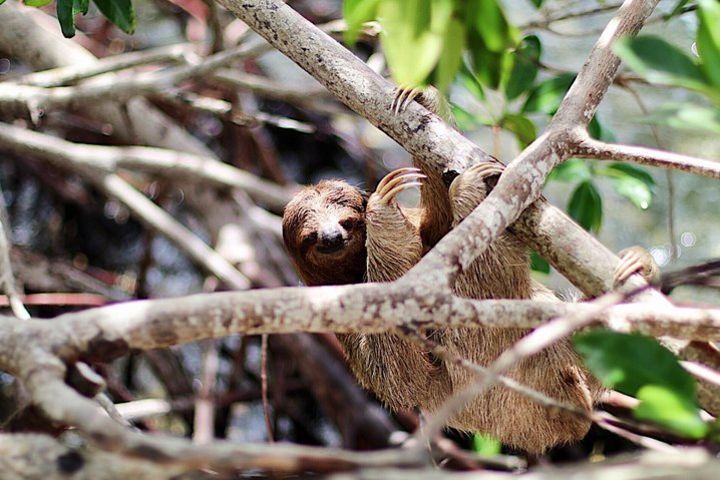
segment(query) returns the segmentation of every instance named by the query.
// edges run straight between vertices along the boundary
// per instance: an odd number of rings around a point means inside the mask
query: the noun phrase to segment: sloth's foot
[[[649,252],[640,246],[633,246],[620,251],[618,254],[621,260],[614,273],[613,282],[615,287],[622,285],[630,276],[636,273],[641,275],[649,284],[655,283],[659,278],[660,271],[658,266]]]
[[[488,187],[484,181],[488,178],[501,175],[504,170],[504,165],[499,162],[481,162],[474,165],[453,180],[449,189],[449,194],[453,210],[453,224],[455,225],[463,219],[481,202],[485,199],[488,193]]]

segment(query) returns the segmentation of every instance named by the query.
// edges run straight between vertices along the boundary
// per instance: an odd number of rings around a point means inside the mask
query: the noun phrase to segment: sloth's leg
[[[449,380],[442,365],[415,343],[395,334],[371,334],[367,335],[348,335],[343,340],[350,365],[363,386],[370,389],[383,401],[394,409],[413,408],[419,406],[425,408],[433,407],[449,394]],[[405,189],[420,186],[424,177],[416,168],[394,170],[384,178],[369,199],[366,211],[368,280],[374,282],[393,281],[400,277],[419,261],[422,254],[422,244],[417,227],[411,222],[396,201],[396,196]]]

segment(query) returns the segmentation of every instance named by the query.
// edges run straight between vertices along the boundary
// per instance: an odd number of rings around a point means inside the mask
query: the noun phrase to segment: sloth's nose
[[[338,226],[336,225],[324,229],[320,232],[318,250],[324,253],[331,253],[340,250],[344,244],[342,232]]]
[[[459,174],[460,173],[453,169],[448,169],[444,171],[443,171],[441,175],[443,182],[447,188],[448,187],[449,187],[453,181]]]

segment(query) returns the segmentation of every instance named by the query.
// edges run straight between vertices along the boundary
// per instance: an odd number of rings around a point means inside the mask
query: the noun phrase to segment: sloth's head
[[[366,268],[365,225],[366,196],[358,189],[341,180],[326,180],[301,190],[285,207],[283,218],[283,234],[284,242],[301,276],[307,285],[322,285],[356,283],[362,282]]]

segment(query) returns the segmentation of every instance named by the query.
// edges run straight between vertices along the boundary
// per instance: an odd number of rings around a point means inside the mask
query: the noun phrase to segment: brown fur
[[[304,190],[286,207],[283,223],[285,241],[302,277],[308,285],[341,284],[361,280],[366,266],[366,279],[370,281],[394,281],[406,272],[455,225],[461,221],[486,195],[484,180],[469,171],[454,180],[449,193],[437,172],[424,172],[428,177],[422,186],[420,211],[403,210],[394,202],[382,203],[375,193],[368,201],[364,219],[366,232],[355,229],[347,234],[357,236],[355,240],[348,239],[348,252],[325,256],[311,248],[298,247],[318,225],[337,219],[360,216],[356,208],[347,209],[348,199],[358,199],[359,191],[343,182],[324,182]],[[338,336],[345,347],[350,365],[362,386],[370,389],[392,409],[419,407],[433,411],[454,392],[474,380],[473,374],[457,366],[443,364],[412,342],[393,334],[349,334]],[[473,401],[449,422],[449,426],[468,431],[480,431],[492,434],[508,445],[538,454],[555,445],[580,440],[591,424],[566,413],[552,411],[502,386],[495,386],[483,396]],[[531,280],[527,250],[513,237],[505,233],[459,277],[454,288],[458,295],[473,298],[518,298],[557,299],[543,286]],[[569,342],[563,341],[518,364],[508,375],[525,385],[588,411],[601,390],[596,382],[588,378]],[[526,334],[528,330],[483,328],[463,330],[436,330],[429,334],[451,351],[485,367]],[[367,249],[359,249],[361,238]]]

